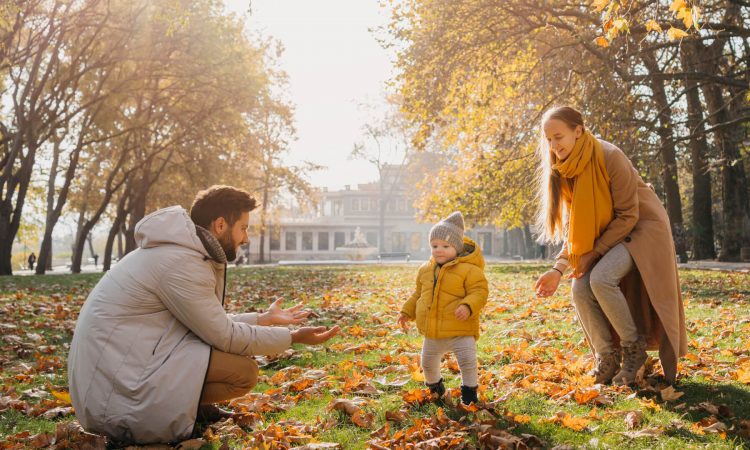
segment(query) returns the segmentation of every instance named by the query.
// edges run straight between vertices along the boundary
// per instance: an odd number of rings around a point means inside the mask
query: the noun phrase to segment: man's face
[[[249,212],[243,212],[237,221],[231,226],[222,218],[217,219],[214,223],[215,233],[227,257],[228,262],[234,261],[237,256],[237,249],[242,245],[249,243],[248,226],[249,228]]]

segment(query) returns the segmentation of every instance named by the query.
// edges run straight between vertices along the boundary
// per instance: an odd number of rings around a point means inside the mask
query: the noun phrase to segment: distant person
[[[285,325],[303,323],[311,312],[301,310],[301,305],[282,311],[278,300],[264,313],[227,314],[223,308],[228,261],[234,260],[237,247],[248,241],[249,212],[256,208],[256,201],[245,191],[227,186],[214,186],[197,194],[189,214],[181,207],[175,206],[159,210],[145,217],[135,227],[135,238],[139,248],[127,255],[104,276],[90,293],[81,310],[72,340],[68,363],[70,394],[77,418],[86,430],[108,436],[118,442],[153,443],[182,441],[191,436],[198,416],[210,422],[232,415],[212,405],[244,395],[256,385],[259,368],[251,356],[278,354],[294,343],[321,344],[337,334],[339,327],[304,327],[291,331]]]
[[[94,263],[96,268],[98,265],[98,260],[99,256],[98,254],[94,254],[93,257]]]
[[[460,212],[454,212],[431,228],[429,236],[432,258],[418,269],[415,291],[403,306],[398,322],[403,329],[408,329],[408,322],[414,320],[420,333],[424,336],[421,359],[426,385],[434,396],[440,399],[446,391],[440,372],[441,358],[446,353],[451,352],[455,354],[461,373],[461,402],[466,405],[478,402],[477,392],[478,386],[477,342],[480,331],[480,314],[488,299],[488,283],[484,273],[484,260],[480,246],[464,234],[464,221]]]
[[[27,260],[29,270],[33,271],[34,270],[34,266],[37,260],[37,258],[34,252],[32,252],[29,256]]]

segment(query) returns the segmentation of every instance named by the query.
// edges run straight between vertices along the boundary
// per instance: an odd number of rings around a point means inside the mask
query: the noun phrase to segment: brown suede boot
[[[637,373],[647,360],[648,356],[646,352],[647,342],[640,336],[635,343],[623,346],[623,358],[622,369],[614,377],[612,382],[617,385],[629,385],[635,382]]]
[[[610,353],[602,355],[597,355],[596,360],[596,365],[592,370],[588,372],[588,375],[595,377],[595,383],[600,384],[609,384],[620,369],[621,361],[621,355],[619,351],[614,351]]]

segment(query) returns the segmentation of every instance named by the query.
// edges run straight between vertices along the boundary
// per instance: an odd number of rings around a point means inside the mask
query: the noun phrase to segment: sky
[[[281,58],[281,66],[289,74],[289,88],[288,97],[296,107],[295,117],[298,140],[292,142],[287,162],[293,164],[308,160],[327,168],[310,174],[309,179],[313,185],[333,189],[375,180],[377,176],[375,168],[366,162],[348,159],[355,142],[362,141],[361,127],[372,115],[361,104],[382,105],[385,94],[385,83],[392,75],[392,53],[382,48],[369,29],[387,24],[387,11],[381,8],[376,0],[224,0],[229,11],[245,15],[251,6],[251,13],[247,18],[248,28],[278,39],[285,46],[285,52]]]

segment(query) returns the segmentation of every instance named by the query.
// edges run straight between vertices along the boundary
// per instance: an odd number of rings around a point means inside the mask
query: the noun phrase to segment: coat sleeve
[[[258,313],[254,312],[249,313],[231,314],[227,314],[234,322],[240,322],[252,325],[257,325],[258,319]]]
[[[257,326],[234,320],[227,315],[215,294],[215,279],[210,270],[189,271],[188,270],[166,270],[157,287],[157,294],[169,311],[184,325],[205,342],[223,352],[240,355],[267,355],[280,353],[291,345],[291,333],[287,328]]]
[[[420,268],[416,280],[416,286],[414,291],[407,301],[406,301],[401,310],[401,313],[407,316],[413,321],[416,317],[416,304],[421,294],[422,287],[421,278],[422,272],[422,268]]]
[[[614,218],[595,242],[594,251],[600,256],[606,254],[610,249],[618,244],[632,231],[639,219],[638,176],[626,155],[620,149],[612,150],[610,163],[607,167],[610,178],[610,183],[613,201],[614,213]]]
[[[482,308],[486,305],[488,297],[488,283],[483,271],[483,270],[478,267],[474,266],[468,271],[464,284],[466,295],[460,303],[468,306],[471,311],[471,318],[477,317],[480,313]]]

